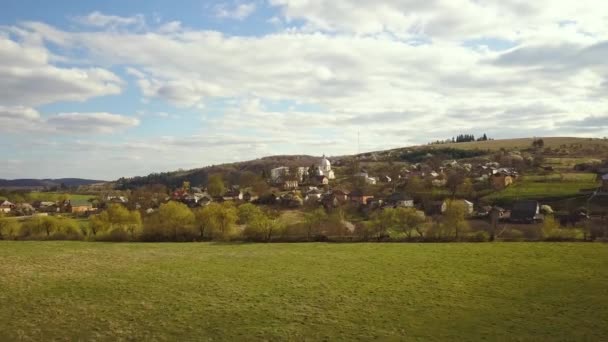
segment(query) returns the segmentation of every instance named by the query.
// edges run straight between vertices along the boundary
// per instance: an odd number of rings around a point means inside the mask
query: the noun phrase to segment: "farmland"
[[[537,175],[530,175],[524,176],[513,185],[501,191],[497,192],[485,197],[485,200],[492,201],[497,201],[503,203],[526,199],[557,200],[579,196],[587,194],[599,185],[596,179],[596,175],[589,173],[567,173],[563,174]]]
[[[183,244],[125,244],[68,242],[0,242],[0,340],[167,340],[338,340],[368,339],[481,340],[608,340],[608,291],[605,285],[608,281],[608,244],[533,243],[455,244],[220,244],[197,243]]]

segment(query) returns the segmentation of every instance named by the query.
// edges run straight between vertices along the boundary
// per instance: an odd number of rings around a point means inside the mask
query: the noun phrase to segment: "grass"
[[[183,244],[126,244],[63,242],[0,242],[0,340],[154,340],[165,341],[200,340],[429,340],[608,340],[608,244],[501,243],[469,244]]]
[[[516,200],[530,199],[543,200],[559,200],[584,195],[591,189],[597,188],[598,184],[595,174],[585,173],[563,173],[565,174],[537,175],[524,176],[509,187],[501,191],[490,194],[483,199],[487,200],[501,202],[512,202]]]
[[[50,192],[32,192],[28,194],[32,200],[49,201],[56,201],[65,196],[71,200],[81,200],[85,201],[91,198],[95,198],[95,195],[79,194],[70,193]]]
[[[461,149],[475,149],[496,151],[503,148],[509,150],[531,148],[534,138],[518,138],[516,139],[504,139],[474,142],[454,143],[435,145],[430,146],[445,147],[449,147]],[[583,146],[583,148],[592,148],[599,147],[604,149],[608,147],[608,139],[595,139],[587,138],[565,137],[543,137],[544,145],[545,148],[558,148],[563,145],[579,144]]]

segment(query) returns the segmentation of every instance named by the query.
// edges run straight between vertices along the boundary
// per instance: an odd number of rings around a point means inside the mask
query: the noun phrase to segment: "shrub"
[[[489,235],[487,232],[483,231],[478,231],[468,237],[468,241],[473,242],[484,242],[489,241]]]

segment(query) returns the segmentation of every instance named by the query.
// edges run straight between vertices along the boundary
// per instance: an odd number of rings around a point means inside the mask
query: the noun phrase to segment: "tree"
[[[167,240],[176,241],[189,241],[193,236],[193,226],[195,219],[195,217],[191,210],[184,204],[177,202],[171,201],[161,205],[157,213],[155,213],[157,219],[150,225],[144,226],[144,232],[148,233],[148,229],[152,229],[157,236]]]
[[[395,211],[395,230],[402,233],[406,234],[407,238],[410,239],[413,231],[417,231],[421,236],[421,227],[425,222],[425,217],[424,213],[413,208],[396,208]]]
[[[209,176],[207,189],[209,194],[212,196],[217,197],[215,196],[220,196],[224,193],[225,189],[225,188],[222,177],[220,174],[217,174]]]
[[[263,215],[262,210],[257,206],[253,204],[249,203],[245,203],[238,207],[238,222],[241,224],[249,224],[252,220],[258,216]]]
[[[238,219],[238,214],[236,208],[230,203],[226,202],[226,203],[221,204],[219,209],[215,211],[215,215],[213,229],[213,237],[217,239],[224,240],[229,240],[234,233],[234,228],[236,223]]]
[[[395,227],[397,223],[396,214],[396,209],[391,208],[387,208],[379,212],[374,213],[371,220],[370,224],[371,232],[370,230],[371,235],[379,241],[379,240],[388,235],[389,230]]]
[[[21,224],[17,220],[8,218],[4,218],[0,217],[0,240],[12,239],[16,238],[21,228]]]
[[[453,232],[456,240],[460,239],[460,234],[468,230],[469,226],[468,221],[467,223],[466,218],[468,211],[467,206],[464,201],[454,200],[447,200],[447,207],[443,217],[443,224],[445,228]]]
[[[463,173],[458,171],[450,171],[447,176],[446,185],[451,194],[452,198],[454,198],[459,188],[463,183],[465,179],[465,177]]]
[[[137,211],[130,211],[120,204],[110,204],[105,211],[95,216],[97,218],[92,218],[94,225],[89,228],[96,231],[92,235],[96,235],[100,232],[106,232],[117,235],[127,235],[131,239],[136,239],[137,236],[142,227],[142,222],[140,213]]]
[[[407,193],[416,198],[419,199],[424,190],[424,183],[420,177],[416,176],[410,178],[407,182],[405,189]]]
[[[267,242],[271,241],[272,237],[276,234],[283,230],[285,226],[282,223],[278,218],[272,218],[268,215],[262,212],[261,212],[254,215],[250,220],[243,232],[245,238],[255,241],[263,241]]]
[[[461,184],[457,187],[457,193],[460,197],[464,198],[468,198],[473,197],[474,193],[474,187],[472,182],[470,178],[465,178]]]
[[[311,211],[304,214],[304,218],[307,235],[307,239],[310,241],[313,234],[318,234],[323,221],[326,219],[327,215],[324,209],[320,208]]]

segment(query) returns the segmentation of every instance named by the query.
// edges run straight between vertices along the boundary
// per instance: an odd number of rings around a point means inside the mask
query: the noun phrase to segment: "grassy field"
[[[150,340],[173,341],[200,340],[441,340],[608,340],[608,244],[531,243],[435,244],[126,244],[63,242],[0,242],[0,340]]]
[[[512,202],[518,200],[528,199],[545,200],[557,200],[584,195],[589,192],[588,190],[598,187],[599,183],[596,179],[596,175],[588,173],[563,173],[565,174],[537,175],[526,175],[517,180],[513,185],[501,191],[496,192],[483,198],[486,200],[504,202]]]
[[[532,144],[534,138],[520,138],[516,139],[505,139],[473,142],[455,143],[436,145],[440,147],[449,147],[463,149],[472,149],[491,150],[495,151],[503,148],[508,150],[515,149],[522,149],[529,148]],[[563,145],[580,144],[584,147],[595,147],[597,146],[608,147],[608,140],[604,139],[599,139],[568,137],[543,137],[544,145],[545,148],[558,148]]]

